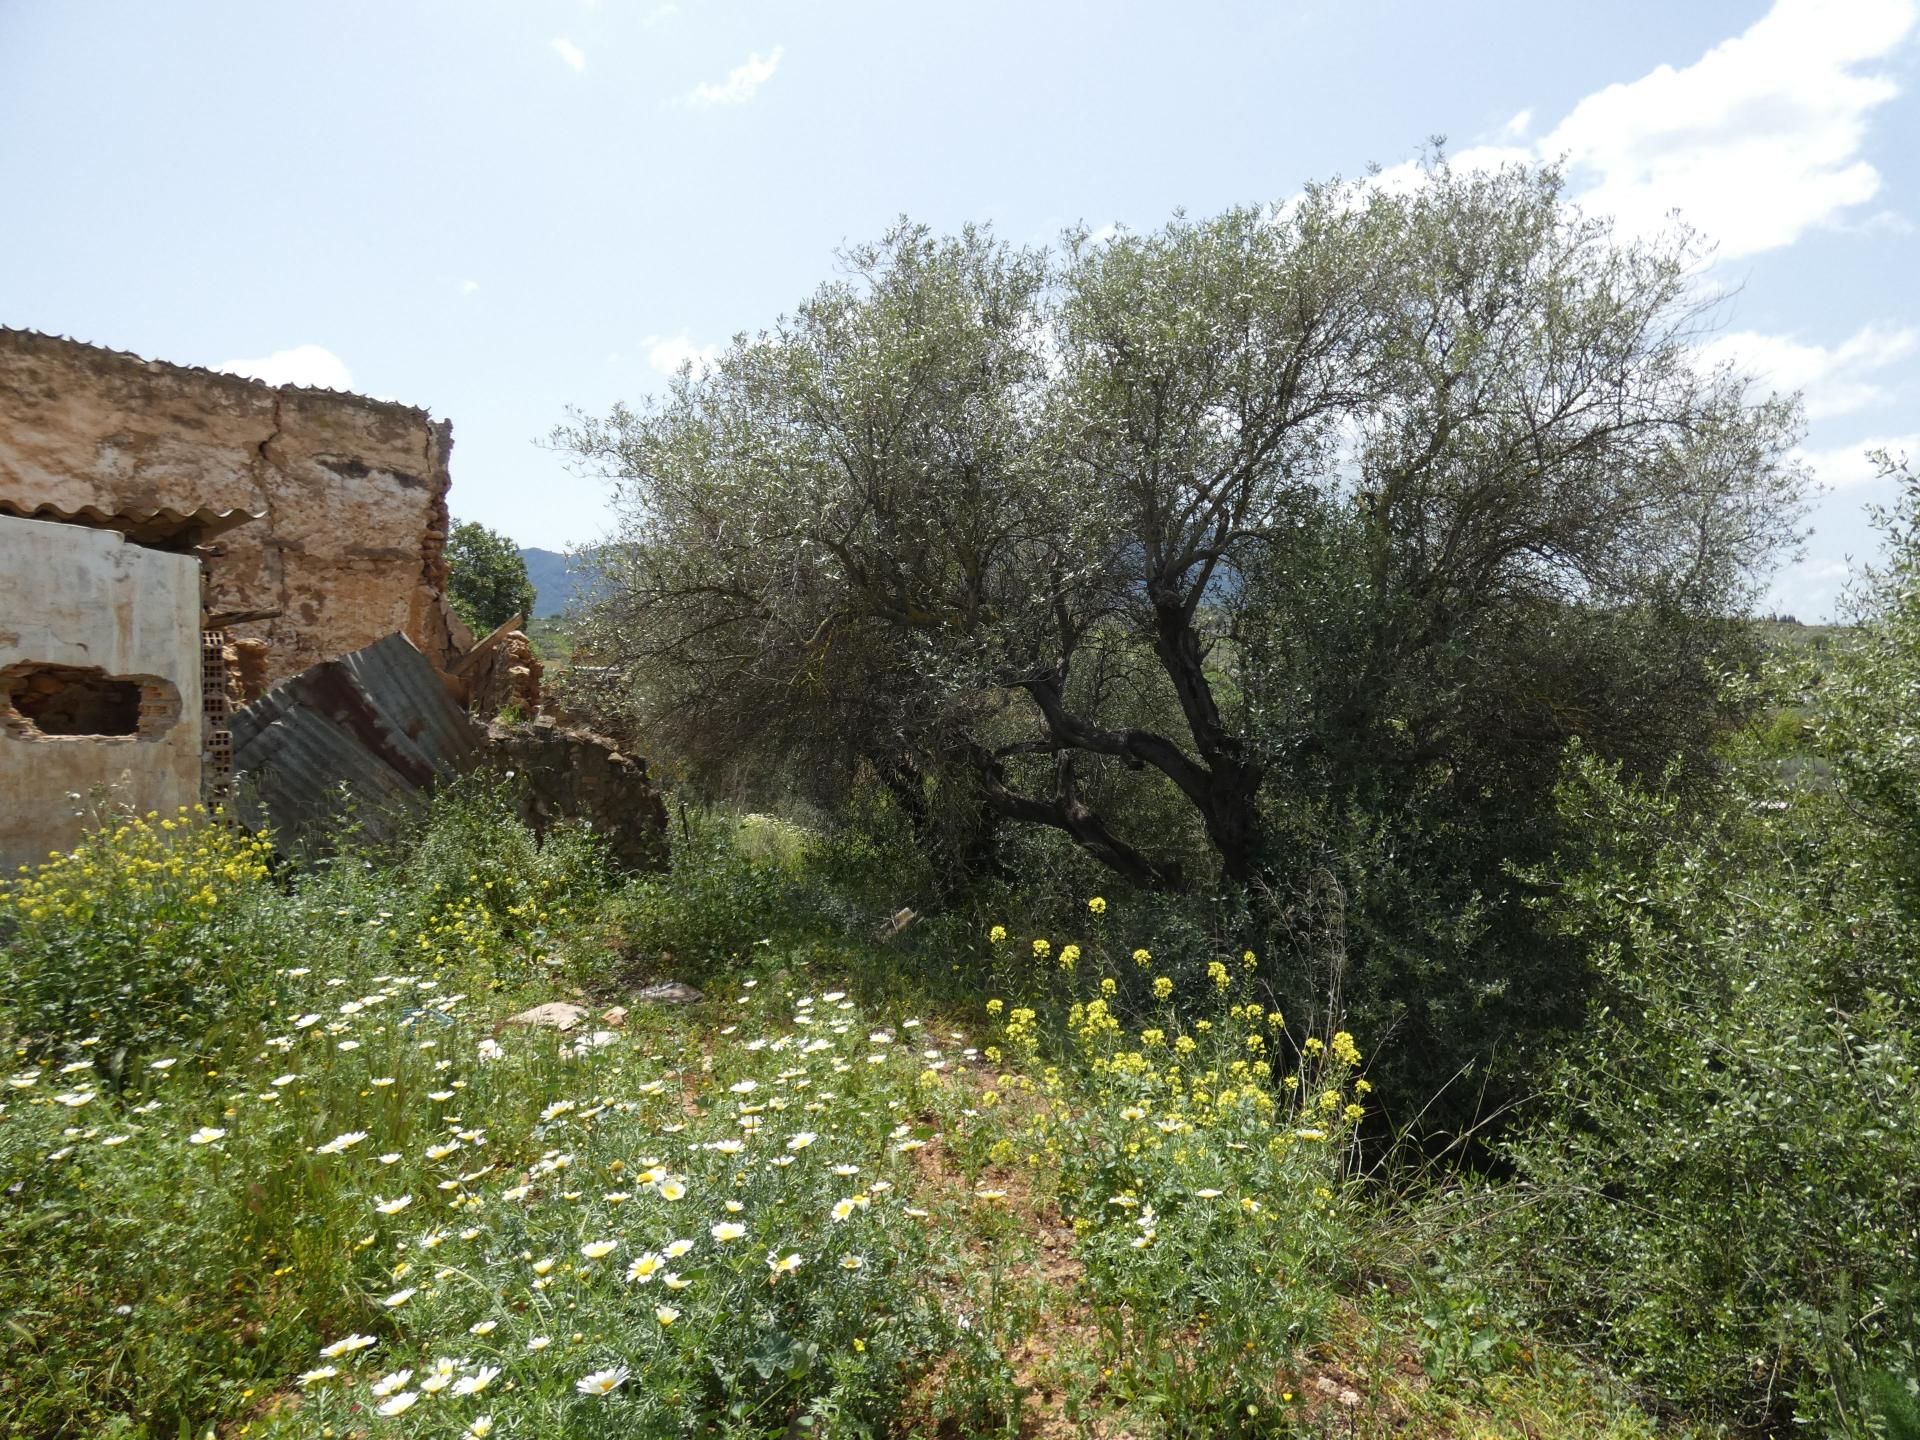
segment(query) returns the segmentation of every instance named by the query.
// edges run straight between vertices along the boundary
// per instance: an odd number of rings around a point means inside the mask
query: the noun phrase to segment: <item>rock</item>
[[[505,1023],[511,1025],[552,1028],[564,1032],[570,1030],[580,1023],[587,1013],[586,1007],[565,1002],[549,1002],[509,1017]]]
[[[644,987],[633,998],[639,1002],[661,1004],[682,1004],[698,1002],[704,998],[702,992],[682,982],[670,981]]]
[[[628,1010],[626,1006],[616,1005],[602,1013],[601,1018],[604,1023],[610,1026],[618,1027],[624,1023],[628,1014]]]

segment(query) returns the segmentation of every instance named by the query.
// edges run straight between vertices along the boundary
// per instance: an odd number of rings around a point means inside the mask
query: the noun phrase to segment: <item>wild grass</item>
[[[1381,1205],[1354,1174],[1352,1139],[1368,1105],[1364,1052],[1354,1036],[1305,1034],[1261,1000],[1242,956],[1109,951],[1107,904],[1096,898],[1069,933],[976,934],[967,986],[916,987],[900,953],[793,900],[792,837],[710,847],[699,875],[613,886],[583,841],[537,847],[482,795],[453,795],[404,857],[345,856],[318,870],[272,874],[255,844],[203,816],[126,818],[5,894],[10,996],[15,1060],[0,1115],[0,1434],[10,1437],[836,1435],[1646,1435],[1651,1426],[1629,1406],[1476,1298],[1386,1256]],[[676,926],[702,938],[705,1000],[555,1031],[502,1025],[520,1006],[605,983],[609,925],[638,914],[652,943]],[[1199,998],[1176,1009],[1175,980]]]

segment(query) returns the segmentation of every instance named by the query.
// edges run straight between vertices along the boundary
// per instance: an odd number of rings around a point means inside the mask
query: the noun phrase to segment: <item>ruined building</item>
[[[530,824],[577,817],[610,834],[616,851],[653,864],[664,859],[665,816],[642,763],[539,716],[539,662],[511,625],[477,644],[446,602],[450,425],[401,404],[170,365],[32,332],[0,328],[0,875],[73,845],[87,822],[85,797],[106,786],[118,802],[165,812],[220,790],[237,765],[258,801],[252,815],[284,838],[325,829],[342,784],[370,807],[391,799],[394,814],[418,812],[431,781],[506,753],[505,735],[490,746],[484,722],[504,710],[533,724],[517,755]]]
[[[36,333],[0,328],[0,514],[118,529],[141,544],[201,543],[209,614],[237,618],[224,625],[236,638],[263,642],[265,678],[279,680],[399,630],[442,670],[473,643],[445,602],[449,427],[415,408],[338,392],[271,385],[234,376],[154,361]],[[236,514],[258,517],[223,534],[203,538],[207,517]]]
[[[3,873],[74,844],[86,823],[83,800],[95,785],[115,784],[137,807],[168,812],[199,800],[203,765],[199,565],[192,556],[144,549],[111,532],[36,521],[0,520],[0,865]]]

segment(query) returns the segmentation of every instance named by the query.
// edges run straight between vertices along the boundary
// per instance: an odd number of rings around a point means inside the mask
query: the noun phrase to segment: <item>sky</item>
[[[547,549],[590,544],[610,528],[606,482],[574,471],[544,440],[573,406],[592,413],[658,391],[677,365],[764,327],[835,273],[835,250],[876,236],[902,214],[943,229],[982,220],[1016,243],[1050,243],[1065,225],[1152,227],[1172,215],[1284,200],[1308,181],[1407,168],[1431,136],[1444,136],[1455,165],[1561,159],[1578,202],[1633,236],[1659,229],[1676,210],[1715,247],[1698,283],[1725,296],[1701,359],[1735,358],[1767,387],[1806,394],[1805,457],[1822,482],[1803,557],[1774,577],[1766,605],[1810,621],[1834,615],[1850,571],[1877,551],[1866,507],[1893,497],[1863,456],[1876,443],[1920,452],[1920,0],[1617,0],[1585,7],[1502,0],[1449,5],[1134,0],[403,0],[0,0],[0,321],[158,358],[398,399],[453,420],[453,512]]]

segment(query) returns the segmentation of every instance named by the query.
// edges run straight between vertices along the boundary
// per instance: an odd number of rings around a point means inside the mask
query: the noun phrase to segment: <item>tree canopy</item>
[[[451,529],[445,554],[449,569],[449,598],[457,614],[478,634],[488,633],[517,615],[530,619],[537,595],[520,552],[512,538],[471,521],[455,523]]]
[[[1049,826],[1136,884],[1179,888],[1207,856],[1228,882],[1264,874],[1284,840],[1263,797],[1280,774],[1353,788],[1414,771],[1497,783],[1489,757],[1557,753],[1574,734],[1663,756],[1707,726],[1714,627],[1747,604],[1755,578],[1794,540],[1803,477],[1788,458],[1799,418],[1792,400],[1750,400],[1744,376],[1698,364],[1695,257],[1685,236],[1629,245],[1567,204],[1552,169],[1466,175],[1439,164],[1412,190],[1335,183],[1292,200],[1100,239],[1071,233],[1055,253],[1011,246],[974,227],[945,238],[903,221],[797,309],[647,406],[578,419],[556,438],[616,483],[621,532],[602,557],[605,587],[589,618],[593,651],[630,677],[653,730],[699,763],[797,756],[824,775],[870,769],[916,811],[935,793],[964,796],[985,822]]]

